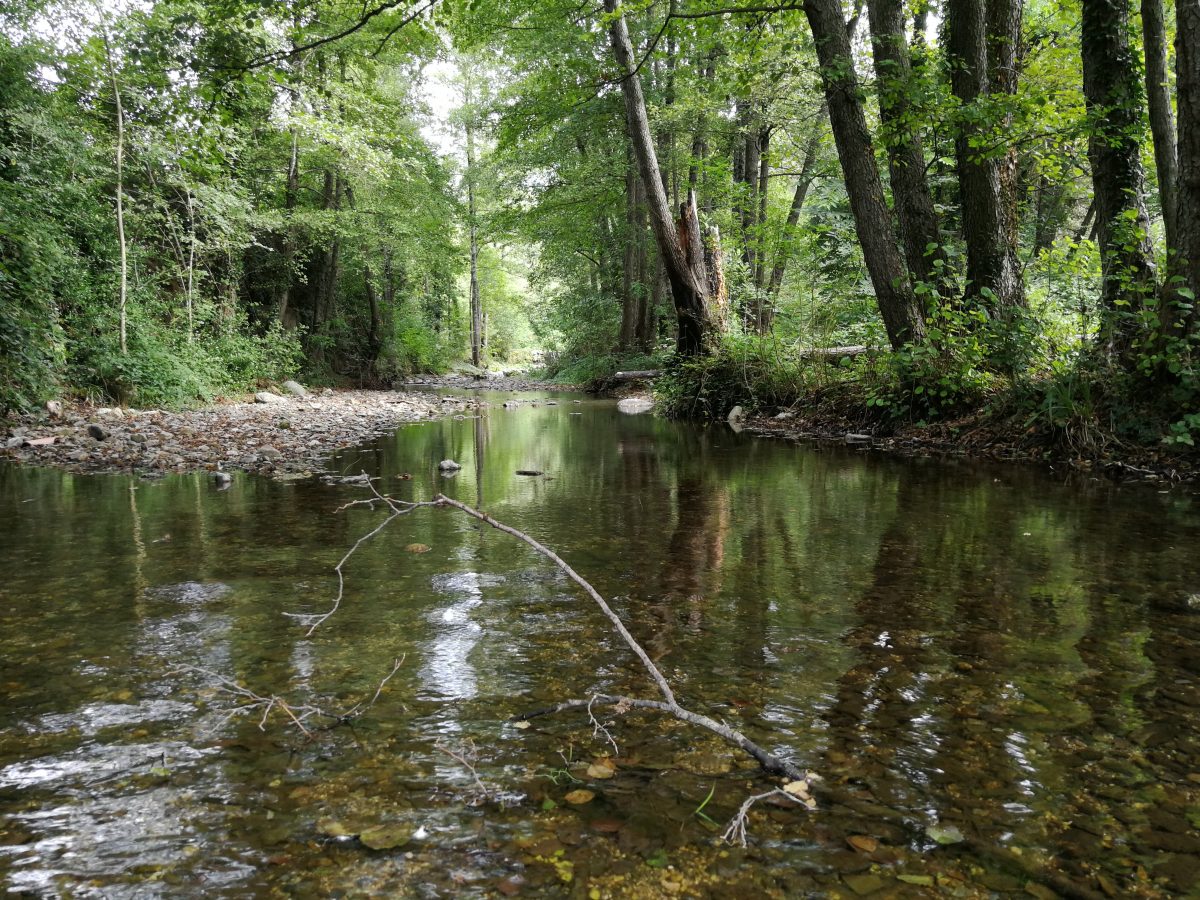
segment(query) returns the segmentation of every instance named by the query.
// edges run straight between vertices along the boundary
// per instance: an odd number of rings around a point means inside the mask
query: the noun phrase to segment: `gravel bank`
[[[45,411],[14,420],[0,421],[0,457],[26,464],[52,466],[79,473],[132,473],[147,475],[221,469],[272,475],[321,470],[323,460],[335,450],[358,445],[402,424],[461,412],[468,405],[464,399],[411,392],[364,391],[326,391],[302,397],[276,397],[272,402],[222,404],[193,411],[129,410],[64,405],[57,415]]]

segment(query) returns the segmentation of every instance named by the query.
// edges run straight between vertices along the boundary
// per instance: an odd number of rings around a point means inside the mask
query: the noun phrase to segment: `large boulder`
[[[300,397],[304,397],[308,396],[308,391],[300,384],[293,380],[288,380],[283,383],[282,387],[294,396]]]

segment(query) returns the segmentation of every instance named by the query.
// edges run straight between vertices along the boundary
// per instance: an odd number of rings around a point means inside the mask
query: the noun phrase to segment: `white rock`
[[[462,468],[460,464],[451,459],[446,459],[439,462],[438,467],[439,470],[445,472],[456,472]]]
[[[618,410],[623,413],[632,415],[644,413],[650,411],[653,407],[653,403],[650,399],[642,397],[631,397],[620,400],[617,405]]]
[[[276,394],[265,391],[255,393],[254,398],[256,403],[265,404],[269,404],[283,402],[284,398]]]
[[[741,422],[745,416],[745,411],[739,404],[730,410],[727,417],[727,421],[732,424],[732,423]]]
[[[308,396],[308,391],[300,384],[293,380],[288,380],[283,383],[282,387],[295,396],[300,397],[304,397]]]

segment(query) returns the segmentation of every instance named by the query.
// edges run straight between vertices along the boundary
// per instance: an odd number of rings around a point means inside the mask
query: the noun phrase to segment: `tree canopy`
[[[1195,296],[1200,284],[1200,14],[1195,1],[896,0],[723,3],[712,0],[545,2],[430,0],[352,4],[337,0],[150,0],[118,4],[25,0],[0,13],[0,404],[22,408],[65,390],[127,402],[185,405],[303,370],[311,378],[377,385],[466,358],[517,365],[543,352],[573,375],[636,359],[758,360],[766,370],[797,365],[809,348],[859,345],[873,350],[837,370],[880,415],[934,419],[1004,397],[1056,428],[1079,416],[1099,417],[1141,439],[1190,444],[1200,426]]]

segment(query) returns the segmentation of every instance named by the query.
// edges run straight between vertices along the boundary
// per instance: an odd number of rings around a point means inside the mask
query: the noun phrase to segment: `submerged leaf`
[[[935,824],[926,827],[925,831],[928,836],[940,845],[949,845],[961,842],[965,839],[960,829],[956,826],[952,824]]]

